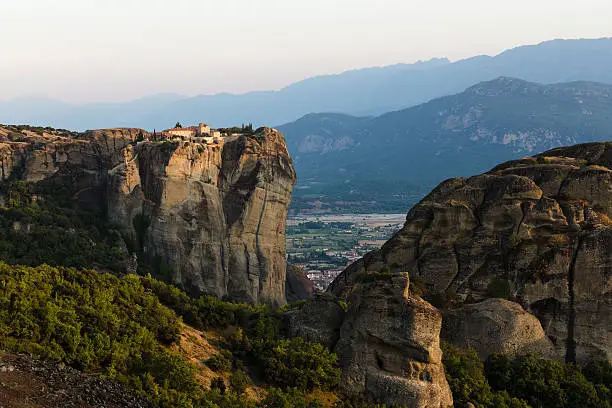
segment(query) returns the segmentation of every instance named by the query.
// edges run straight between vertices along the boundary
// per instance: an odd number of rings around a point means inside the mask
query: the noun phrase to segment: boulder
[[[457,309],[444,312],[441,338],[459,348],[464,349],[473,348],[484,361],[490,354],[499,353],[509,355],[521,355],[529,353],[534,353],[546,358],[554,356],[553,344],[546,336],[539,320],[533,315],[524,310],[519,304],[502,299],[491,298],[478,303],[466,305]]]

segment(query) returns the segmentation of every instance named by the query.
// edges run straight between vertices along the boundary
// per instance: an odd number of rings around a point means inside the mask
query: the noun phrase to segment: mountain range
[[[294,206],[310,208],[314,202],[322,201],[332,209],[336,206],[365,209],[406,209],[435,184],[452,176],[466,176],[487,170],[500,161],[531,155],[559,146],[584,142],[609,140],[612,136],[612,85],[585,81],[546,85],[538,84],[514,78],[502,77],[477,84],[458,94],[435,99],[427,103],[375,117],[357,117],[341,114],[311,114],[279,128],[285,136],[300,180],[294,195]]]
[[[170,94],[155,95],[124,103],[98,103],[76,106],[49,99],[25,98],[0,103],[0,123],[24,123],[80,130],[107,127],[142,127],[149,130],[171,127],[177,120],[186,123],[197,123],[203,120],[218,127],[250,122],[259,125],[276,125],[292,121],[311,112],[338,112],[354,115],[376,115],[420,104],[439,97],[459,92],[472,85],[502,76],[515,77],[530,81],[549,84],[579,80],[612,83],[612,37],[603,39],[555,40],[531,46],[524,46],[512,49],[495,56],[478,56],[454,62],[443,58],[412,64],[399,64],[391,66],[353,70],[339,74],[313,77],[290,85],[278,91],[252,92],[238,95],[230,94],[203,95],[192,97]]]

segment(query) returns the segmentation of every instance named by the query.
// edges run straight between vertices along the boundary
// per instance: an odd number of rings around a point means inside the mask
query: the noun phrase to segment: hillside
[[[535,45],[514,48],[495,56],[477,56],[454,62],[442,58],[420,63],[354,70],[338,74],[313,77],[290,85],[278,91],[253,92],[239,95],[224,94],[183,97],[176,95],[156,95],[125,103],[98,103],[81,106],[75,106],[47,99],[22,99],[0,103],[0,123],[25,123],[82,130],[113,126],[137,126],[150,130],[164,128],[178,120],[188,123],[198,123],[203,111],[213,126],[219,127],[251,122],[257,125],[286,123],[311,112],[339,112],[355,115],[375,115],[424,103],[431,99],[459,92],[472,85],[502,76],[508,76],[541,83],[555,83],[581,80],[612,83],[612,39],[585,39],[581,40],[554,40]]]
[[[235,407],[264,408],[274,406],[282,408],[323,408],[310,394],[325,395],[324,391],[336,389],[339,374],[335,356],[318,344],[284,338],[281,315],[266,308],[223,302],[211,297],[192,298],[176,288],[151,278],[131,274],[120,277],[94,271],[44,265],[36,267],[11,266],[0,261],[0,404],[10,407],[29,408],[34,407],[55,408],[59,406],[104,407],[231,408]]]
[[[478,84],[458,94],[440,98],[418,106],[369,118],[363,118],[334,114],[312,114],[278,128],[285,134],[300,180],[293,199],[300,208],[309,207],[304,203],[318,198],[332,204],[338,200],[339,191],[344,193],[343,201],[379,201],[371,208],[405,210],[434,185],[445,178],[481,172],[501,161],[524,156],[567,144],[608,140],[612,135],[612,85],[584,82],[543,85],[505,77]]]

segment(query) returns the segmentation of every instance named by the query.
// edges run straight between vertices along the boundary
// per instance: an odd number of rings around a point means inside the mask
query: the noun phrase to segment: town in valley
[[[340,214],[318,215],[294,215],[289,217],[287,221],[287,254],[288,262],[302,270],[313,283],[315,289],[322,291],[341,273],[344,268],[367,253],[378,248],[404,225],[406,214],[375,214]]]

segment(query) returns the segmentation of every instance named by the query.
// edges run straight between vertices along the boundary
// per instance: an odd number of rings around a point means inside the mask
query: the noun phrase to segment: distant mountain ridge
[[[453,175],[467,175],[484,171],[499,162],[534,154],[558,146],[595,141],[612,140],[612,85],[584,81],[549,85],[543,85],[512,78],[503,77],[475,85],[461,93],[436,99],[421,105],[375,117],[357,117],[335,114],[312,114],[278,128],[285,135],[299,178],[299,183],[294,196],[298,203],[329,197],[326,201],[334,201],[336,192],[342,186],[351,186],[351,194],[347,194],[344,201],[350,200],[351,195],[358,201],[380,200],[406,206],[413,204],[404,200],[412,189],[420,192]]]
[[[312,112],[339,112],[355,115],[376,115],[420,104],[435,98],[459,92],[474,84],[503,76],[515,77],[534,82],[553,83],[581,80],[612,83],[612,37],[603,39],[555,40],[531,46],[523,46],[506,51],[496,56],[478,56],[454,62],[442,58],[414,64],[400,64],[384,67],[353,70],[334,75],[318,76],[294,83],[278,91],[253,92],[240,95],[227,94],[205,95],[187,98],[175,95],[152,96],[125,103],[91,104],[83,106],[74,106],[55,101],[23,99],[16,101],[0,102],[0,123],[24,123],[80,130],[114,126],[142,127],[150,130],[168,127],[176,122],[195,123],[204,120],[217,127],[251,122],[256,125],[285,123]]]

